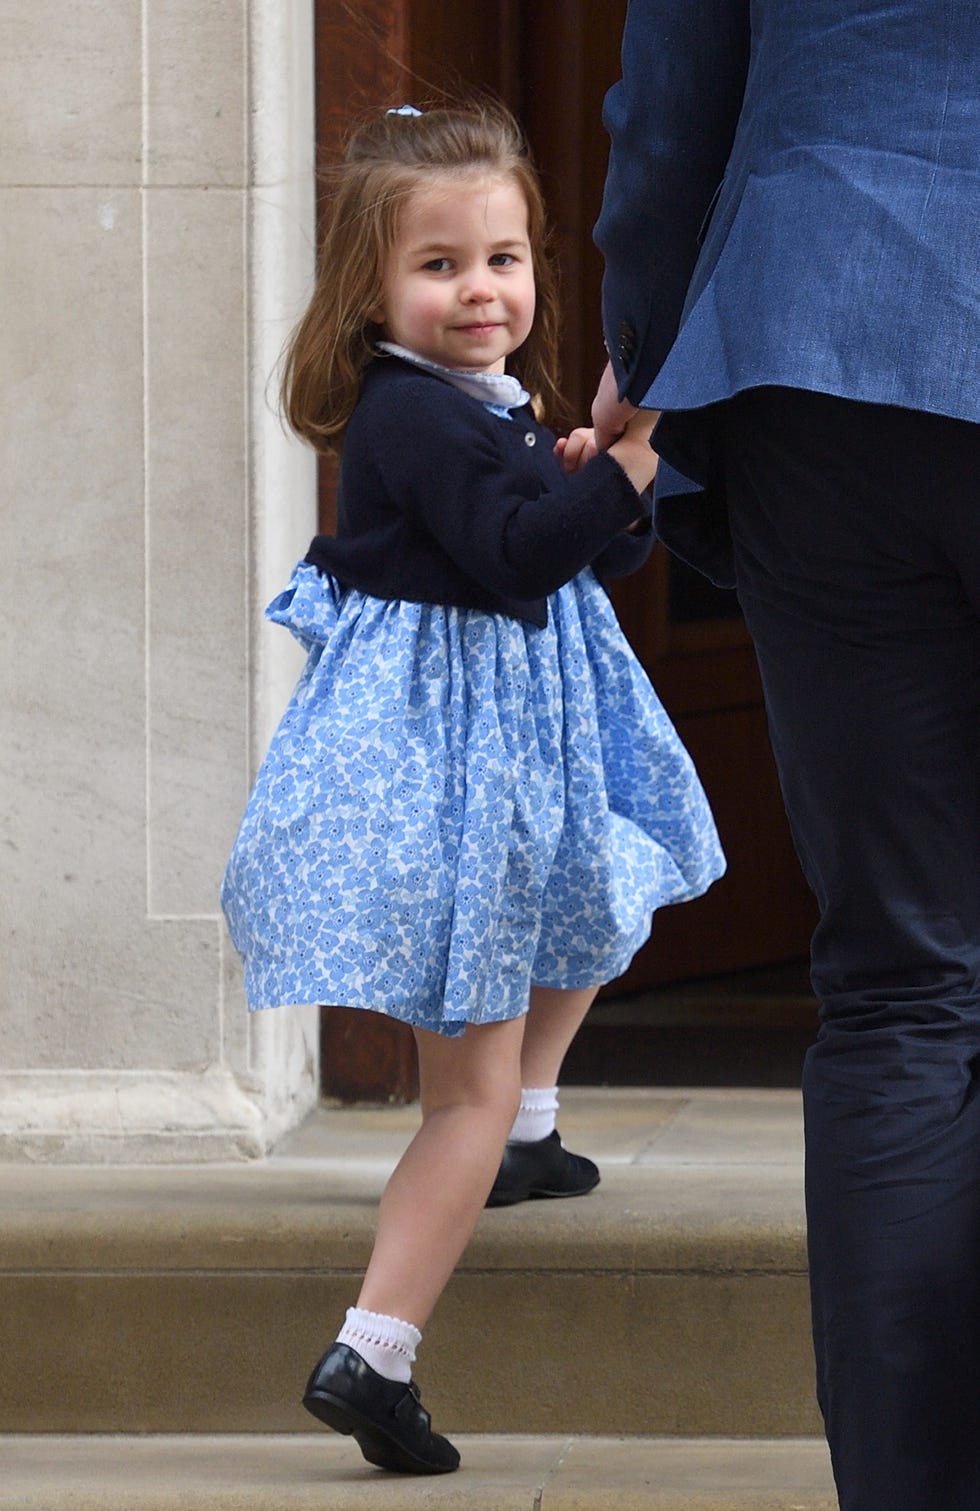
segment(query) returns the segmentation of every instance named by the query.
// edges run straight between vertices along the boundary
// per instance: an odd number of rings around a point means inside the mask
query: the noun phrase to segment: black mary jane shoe
[[[496,1179],[486,1203],[488,1207],[504,1206],[535,1198],[555,1198],[581,1196],[588,1193],[599,1183],[600,1173],[593,1160],[564,1150],[558,1131],[554,1131],[544,1139],[531,1142],[507,1141]]]
[[[460,1455],[447,1439],[432,1432],[428,1412],[422,1407],[417,1386],[387,1379],[369,1366],[355,1350],[344,1344],[334,1343],[314,1368],[304,1394],[303,1405],[319,1420],[342,1434],[354,1436],[365,1459],[378,1467],[405,1474],[432,1474],[452,1472],[459,1467]]]

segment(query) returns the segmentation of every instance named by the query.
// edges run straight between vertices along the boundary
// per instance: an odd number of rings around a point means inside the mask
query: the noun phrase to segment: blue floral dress
[[[525,1013],[531,983],[568,989],[600,985],[622,973],[648,936],[655,909],[698,896],[724,871],[724,860],[706,797],[686,751],[619,627],[609,600],[590,569],[550,596],[546,627],[474,609],[369,597],[302,563],[266,614],[291,630],[308,649],[308,661],[257,778],[225,875],[222,900],[233,940],[243,959],[250,1008],[317,1002],[367,1008],[446,1035]]]

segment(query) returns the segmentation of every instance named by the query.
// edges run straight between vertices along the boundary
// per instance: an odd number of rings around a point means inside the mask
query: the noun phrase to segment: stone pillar
[[[289,1009],[249,1018],[217,901],[220,878],[253,773],[300,665],[298,649],[260,614],[315,527],[315,471],[312,455],[284,435],[276,410],[275,359],[308,291],[314,258],[312,0],[99,0],[9,0],[0,19],[0,335],[4,396],[0,443],[0,899],[0,1159],[191,1160],[261,1155],[316,1099],[316,1009]]]

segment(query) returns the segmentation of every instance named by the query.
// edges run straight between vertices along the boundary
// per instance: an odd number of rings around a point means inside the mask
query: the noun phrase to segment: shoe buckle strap
[[[406,1391],[399,1401],[394,1410],[395,1417],[399,1419],[409,1410],[413,1416],[421,1417],[427,1431],[431,1426],[431,1416],[421,1403],[419,1386],[413,1380],[408,1383]]]

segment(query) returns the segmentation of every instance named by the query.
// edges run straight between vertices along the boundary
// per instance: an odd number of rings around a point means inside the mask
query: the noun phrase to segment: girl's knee
[[[479,1129],[481,1143],[488,1144],[498,1141],[502,1144],[513,1126],[520,1104],[520,1092],[515,1096],[470,1096],[449,1094],[445,1096],[423,1097],[421,1103],[422,1123],[432,1125],[442,1119],[450,1119],[457,1130],[455,1137],[462,1137],[464,1128]]]
[[[459,1038],[447,1039],[431,1034],[417,1033],[421,1098],[424,1116],[440,1108],[465,1107],[497,1114],[501,1119],[513,1121],[520,1103],[521,1091],[520,1049],[523,1037],[523,1019],[499,1024],[471,1026]]]

